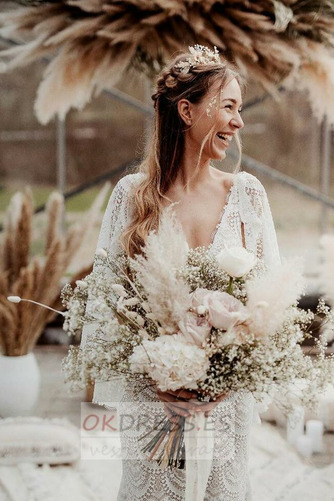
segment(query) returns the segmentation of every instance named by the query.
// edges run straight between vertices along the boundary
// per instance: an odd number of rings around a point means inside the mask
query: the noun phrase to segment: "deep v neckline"
[[[235,174],[233,182],[230,187],[225,197],[225,202],[219,216],[219,218],[214,230],[211,234],[211,239],[210,243],[206,246],[202,246],[190,247],[188,243],[189,250],[193,250],[199,248],[204,248],[208,251],[212,248],[214,244],[219,230],[223,222],[225,214],[226,214],[226,210],[230,204],[233,197],[234,192],[237,188],[238,175],[244,171],[242,171]],[[173,203],[178,203],[177,201]]]
[[[211,240],[209,245],[204,247],[208,250],[212,248],[215,242],[216,237],[221,226],[223,222],[226,211],[226,210],[231,202],[232,198],[232,194],[233,194],[237,187],[237,183],[238,175],[242,172],[239,172],[235,174],[233,182],[230,187],[225,197],[225,202],[222,209],[220,213],[219,219],[217,224],[211,235]]]

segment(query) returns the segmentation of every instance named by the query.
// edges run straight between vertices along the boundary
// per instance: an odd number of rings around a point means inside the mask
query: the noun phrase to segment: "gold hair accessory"
[[[218,50],[216,46],[214,46],[214,50],[212,50],[207,47],[197,44],[193,46],[189,46],[189,51],[192,55],[183,61],[178,62],[175,66],[176,69],[180,71],[180,73],[187,74],[194,67],[200,65],[215,65],[221,63]]]

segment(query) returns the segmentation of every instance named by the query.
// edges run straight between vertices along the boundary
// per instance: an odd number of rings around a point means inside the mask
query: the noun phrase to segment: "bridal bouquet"
[[[204,248],[189,249],[181,229],[170,212],[166,211],[161,220],[159,230],[149,235],[142,255],[130,259],[121,254],[115,259],[104,248],[97,251],[94,271],[84,280],[78,282],[74,290],[68,285],[62,290],[62,299],[67,309],[64,327],[70,334],[76,334],[87,323],[94,322],[96,335],[82,348],[72,347],[63,364],[67,379],[74,387],[82,387],[92,381],[107,381],[120,374],[127,378],[143,380],[161,391],[188,389],[196,392],[198,401],[211,401],[223,394],[239,391],[251,392],[257,401],[261,401],[264,395],[278,388],[281,397],[286,394],[286,407],[289,411],[289,397],[292,383],[304,380],[304,391],[300,397],[302,405],[311,406],[334,377],[334,359],[325,355],[326,341],[323,337],[316,339],[317,354],[314,358],[302,351],[301,342],[311,335],[315,314],[298,308],[297,303],[304,286],[300,262],[293,260],[269,270],[251,253],[242,248],[225,249],[216,255]],[[166,417],[159,432],[150,439],[143,449],[163,465],[182,466],[184,449],[183,435],[185,418],[177,417],[179,427]],[[326,320],[333,321],[333,314],[321,300],[317,312]]]

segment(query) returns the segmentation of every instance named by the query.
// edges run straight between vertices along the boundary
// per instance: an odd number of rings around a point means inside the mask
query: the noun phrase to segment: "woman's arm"
[[[111,253],[116,255],[120,250],[120,246],[119,239],[124,227],[124,206],[127,198],[125,182],[121,179],[114,188],[109,200],[102,222],[99,234],[96,250],[100,248],[106,249]],[[84,347],[88,339],[94,335],[95,329],[92,324],[86,324],[83,328],[80,347]],[[93,271],[95,271],[102,266],[103,272],[108,275],[109,269],[102,265],[98,264],[94,260]],[[91,300],[91,299],[88,298],[86,309],[88,312]]]
[[[117,255],[121,250],[120,237],[129,221],[130,210],[129,193],[132,187],[132,179],[134,175],[128,175],[121,179],[114,188],[109,200],[102,222],[96,249],[102,248],[107,249],[111,255]],[[112,381],[95,383],[94,388],[93,402],[109,407],[111,402],[117,402],[121,399],[122,391],[121,377],[115,376]],[[88,341],[95,336],[96,326],[93,322],[83,326],[81,341],[80,347],[84,347]],[[104,265],[98,264],[95,260],[93,270],[96,270],[98,266],[102,266],[102,270],[106,275],[110,274],[109,268]],[[92,299],[88,297],[86,309],[89,312]]]
[[[242,224],[241,232],[244,246],[256,254],[258,258],[262,259],[268,267],[270,267],[280,263],[280,257],[275,228],[266,192],[260,181],[254,176],[246,172],[240,179],[239,196],[241,225]]]

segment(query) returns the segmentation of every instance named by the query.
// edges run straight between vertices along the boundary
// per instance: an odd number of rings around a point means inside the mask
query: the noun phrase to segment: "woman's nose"
[[[236,128],[240,129],[240,128],[244,127],[244,123],[239,112],[232,118],[232,120],[231,121],[233,126]]]

